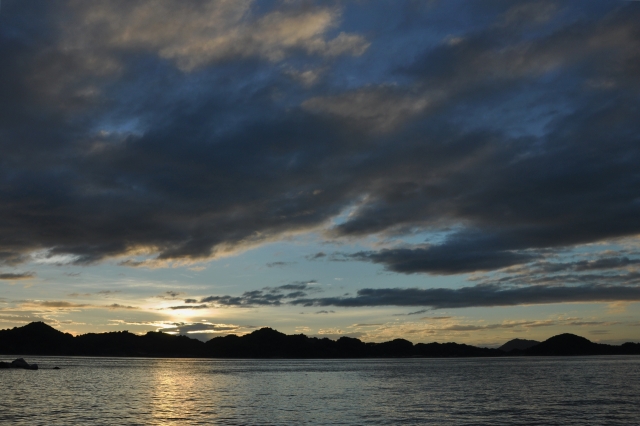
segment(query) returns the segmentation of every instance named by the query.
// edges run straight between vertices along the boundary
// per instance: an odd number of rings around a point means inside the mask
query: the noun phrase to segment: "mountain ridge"
[[[619,346],[594,343],[583,337],[567,333],[557,335],[527,348],[513,348],[507,352],[501,349],[485,348],[451,342],[445,343],[413,343],[402,338],[380,343],[363,342],[358,339],[344,336],[334,341],[327,338],[309,337],[303,334],[287,335],[271,328],[265,327],[243,336],[231,335],[216,337],[206,342],[183,336],[172,335],[159,332],[148,332],[144,335],[138,335],[125,331],[86,334],[75,336],[59,331],[41,321],[10,329],[0,330],[0,354],[9,355],[123,356],[150,357],[245,358],[371,358],[424,357],[430,358],[453,357],[549,356],[602,355],[640,355],[640,343],[628,342]],[[528,342],[523,339],[513,339]]]

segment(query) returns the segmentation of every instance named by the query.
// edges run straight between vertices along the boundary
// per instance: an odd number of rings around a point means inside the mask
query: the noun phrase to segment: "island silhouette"
[[[554,336],[542,342],[519,339],[511,340],[499,348],[487,348],[455,343],[413,343],[402,338],[380,343],[363,342],[358,339],[344,336],[336,340],[325,338],[309,337],[303,334],[288,335],[269,328],[262,328],[244,336],[231,335],[216,337],[206,342],[186,337],[157,332],[149,332],[144,335],[138,335],[125,331],[87,334],[75,336],[60,331],[42,322],[33,322],[24,326],[11,329],[0,330],[0,355],[52,355],[75,356],[153,357],[241,358],[379,358],[422,357],[437,358],[460,357],[541,356],[612,355],[640,355],[640,343],[625,343],[619,346],[595,343],[583,337],[567,333]]]

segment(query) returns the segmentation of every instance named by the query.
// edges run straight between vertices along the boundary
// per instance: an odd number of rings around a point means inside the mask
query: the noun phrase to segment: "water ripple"
[[[640,424],[640,357],[512,358],[484,359],[322,360],[223,360],[54,357],[26,357],[43,368],[37,371],[0,370],[0,425],[286,425],[523,425],[528,424],[561,425]]]

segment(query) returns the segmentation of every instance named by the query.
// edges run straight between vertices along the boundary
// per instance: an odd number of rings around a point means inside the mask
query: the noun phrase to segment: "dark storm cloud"
[[[456,289],[437,288],[433,289],[402,288],[379,289],[360,289],[355,297],[335,297],[293,300],[289,303],[294,305],[313,306],[362,307],[369,306],[427,306],[433,309],[478,307],[507,306],[526,304],[544,304],[582,302],[640,301],[640,287],[628,286],[587,285],[577,286],[533,286],[514,288],[505,288],[495,285],[480,285]]]
[[[632,119],[639,106],[625,87],[637,87],[640,73],[630,71],[638,59],[639,36],[631,16],[640,17],[636,4],[612,13],[603,22],[574,24],[558,30],[542,40],[521,42],[503,37],[505,29],[492,29],[465,37],[429,52],[411,68],[411,74],[425,82],[447,88],[455,100],[465,103],[491,106],[494,99],[506,101],[500,94],[525,95],[519,85],[526,80],[537,86],[540,76],[572,66],[581,71],[577,74],[561,73],[558,78],[539,87],[542,93],[562,83],[580,89],[607,75],[618,75],[608,90],[582,90],[584,104],[576,107],[575,113],[547,122],[548,135],[531,141],[495,139],[497,135],[477,134],[470,140],[461,139],[449,142],[457,146],[457,155],[434,144],[432,155],[415,151],[411,159],[404,162],[405,170],[418,170],[417,162],[422,161],[426,173],[422,176],[416,173],[404,181],[380,180],[376,191],[335,231],[340,235],[365,235],[376,232],[392,232],[419,225],[467,223],[466,227],[454,233],[442,243],[423,248],[386,250],[376,253],[358,253],[355,258],[384,264],[388,269],[399,272],[454,273],[493,269],[535,260],[537,253],[521,249],[557,247],[637,233],[638,225],[634,218],[640,205],[627,196],[635,194],[639,178],[630,158],[638,159],[637,136],[639,129]],[[604,56],[617,58],[608,68],[597,61]],[[447,136],[431,133],[432,138],[439,139]],[[429,158],[436,158],[439,164],[430,165]],[[462,168],[457,161],[468,161]],[[590,43],[582,42],[586,34]],[[503,45],[509,39],[512,46]]]
[[[492,250],[490,245],[486,245],[479,242],[474,242],[470,244],[465,241],[460,243],[448,240],[447,244],[425,248],[403,249],[385,249],[378,252],[361,252],[350,255],[351,258],[385,265],[387,269],[395,272],[408,273],[425,272],[441,274],[453,274],[477,271],[492,270],[516,264],[526,263],[537,258],[536,254],[524,252],[517,252],[505,250]],[[472,244],[477,246],[472,248]]]
[[[4,2],[0,28],[0,235],[0,264],[15,265],[28,260],[33,250],[48,250],[48,256],[71,255],[69,261],[85,265],[113,256],[156,255],[154,262],[194,261],[237,251],[297,232],[324,229],[329,239],[380,235],[393,239],[422,232],[446,232],[446,237],[415,246],[347,254],[342,259],[373,262],[396,272],[446,274],[485,271],[538,261],[545,251],[640,233],[639,111],[640,65],[640,4],[584,2],[567,4],[494,2],[486,6],[467,2],[455,30],[443,27],[441,33],[453,36],[427,43],[403,43],[397,59],[374,55],[378,40],[404,36],[369,27],[362,35],[347,30],[331,35],[342,24],[341,4],[282,10],[260,9],[258,16],[234,3],[181,3],[141,1],[92,4],[81,2],[8,2]],[[238,296],[212,296],[196,303],[235,306],[280,305],[308,287],[257,290]],[[566,286],[481,293],[489,300],[544,300],[543,293],[556,300],[577,298],[578,291]],[[289,70],[302,64],[322,71],[322,78],[293,81]],[[585,294],[605,293],[627,295],[620,286],[586,286]],[[411,26],[428,31],[410,2],[394,6],[412,11]],[[146,266],[147,260],[125,259],[124,265]],[[329,230],[327,225],[350,208],[349,214]],[[571,270],[602,269],[595,262]],[[363,74],[346,85],[343,75]],[[365,301],[370,294],[341,300]],[[173,19],[181,25],[158,26]]]
[[[268,69],[269,62],[235,66],[226,55],[216,57],[223,63],[208,78],[210,83],[195,80],[149,56],[146,64],[127,61],[127,46],[107,52],[80,42],[76,49],[66,49],[65,32],[55,33],[59,11],[45,27],[36,29],[27,41],[17,36],[27,34],[36,18],[46,22],[43,16],[31,16],[39,10],[14,1],[4,10],[0,91],[3,96],[2,132],[0,146],[3,151],[2,198],[6,207],[2,211],[3,257],[7,263],[19,261],[21,253],[38,248],[50,248],[52,253],[73,253],[76,263],[88,263],[144,246],[164,259],[208,257],[220,250],[232,250],[239,245],[259,243],[289,231],[315,225],[339,211],[340,203],[327,203],[326,196],[312,194],[322,184],[309,175],[313,151],[328,149],[324,142],[335,132],[305,114],[259,115],[271,109],[270,96],[259,83],[249,84],[256,74]],[[76,88],[86,94],[81,111],[60,109],[60,100]],[[115,62],[114,69],[77,69],[66,64],[84,58],[100,68],[100,61]],[[118,130],[128,115],[143,122],[143,134]],[[202,83],[216,89],[200,96],[180,95],[184,87]],[[110,84],[110,106],[101,101],[99,94]],[[247,73],[233,85],[217,84],[240,73]],[[320,32],[314,40],[299,40],[321,46]],[[304,19],[285,22],[291,26],[306,24]],[[152,2],[136,2],[143,7],[153,8]],[[332,17],[331,13],[319,9],[320,16]],[[316,149],[309,131],[317,134]],[[225,130],[233,122],[246,124]],[[127,264],[136,266],[142,263],[130,259]],[[39,79],[40,74],[49,69],[48,77]],[[152,31],[152,22],[140,32]],[[329,47],[340,54],[337,43]],[[58,69],[64,70],[64,76],[53,73]],[[46,93],[54,98],[37,98]]]

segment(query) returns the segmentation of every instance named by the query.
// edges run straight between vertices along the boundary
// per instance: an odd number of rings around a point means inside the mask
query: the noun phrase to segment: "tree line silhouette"
[[[76,336],[61,332],[42,322],[34,322],[24,326],[0,331],[0,354],[88,356],[244,358],[337,358],[464,357],[535,356],[543,355],[554,356],[589,355],[623,355],[640,354],[640,343],[628,343],[618,346],[594,343],[585,338],[571,334],[560,334],[543,342],[521,341],[529,344],[519,347],[517,343],[503,346],[511,350],[484,348],[455,343],[413,343],[402,338],[380,343],[365,343],[356,338],[344,337],[335,340],[297,335],[288,335],[269,328],[262,328],[244,336],[230,335],[214,338],[206,342],[183,336],[179,336],[158,332],[149,332],[144,335],[138,335],[125,331],[101,333],[92,333]]]

